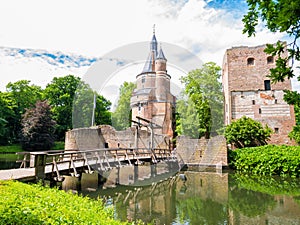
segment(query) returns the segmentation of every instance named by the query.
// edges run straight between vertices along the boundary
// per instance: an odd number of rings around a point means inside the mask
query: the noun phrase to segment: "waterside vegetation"
[[[113,210],[114,209],[105,207],[104,206],[101,200],[93,200],[89,198],[76,195],[55,189],[36,184],[31,185],[14,181],[0,181],[0,224],[32,224],[74,224],[112,224],[116,225],[123,224],[135,224],[133,223],[122,222],[114,219]]]
[[[275,175],[296,177],[300,177],[300,146],[289,146],[281,145],[283,146],[275,145],[267,145],[263,146],[245,148],[234,150],[229,150],[229,160],[230,158],[232,168],[239,172],[248,173],[259,175]]]

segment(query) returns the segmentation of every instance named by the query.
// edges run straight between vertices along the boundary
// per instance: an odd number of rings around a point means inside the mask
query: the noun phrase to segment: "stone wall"
[[[110,148],[134,148],[136,145],[136,139],[135,137],[136,127],[131,127],[123,131],[116,131],[112,126],[106,125],[101,125],[101,126],[86,128],[79,128],[71,130],[66,132],[65,145],[65,150],[79,150],[98,149],[107,147]],[[139,129],[138,134],[137,142],[139,148],[149,148],[150,144],[150,134],[147,130],[143,130]],[[154,148],[169,148],[170,141],[168,136],[164,135],[154,135],[154,140],[153,144]]]
[[[236,47],[226,50],[223,61],[222,76],[223,89],[225,102],[224,106],[225,110],[225,125],[229,124],[236,119],[246,116],[254,119],[270,127],[274,131],[269,142],[272,144],[295,144],[287,136],[295,124],[295,118],[293,106],[290,106],[283,100],[284,90],[291,90],[291,81],[289,80],[272,84],[269,77],[270,69],[275,67],[276,57],[268,55],[264,52],[266,45],[251,47],[244,46],[240,47]],[[287,50],[282,55],[282,57],[287,57]]]
[[[218,136],[207,139],[202,138],[200,139],[192,139],[188,137],[182,136],[177,137],[176,152],[179,157],[183,160],[185,164],[197,165],[210,166],[218,166],[216,165],[226,166],[228,165],[227,158],[227,148],[226,141],[224,136]]]

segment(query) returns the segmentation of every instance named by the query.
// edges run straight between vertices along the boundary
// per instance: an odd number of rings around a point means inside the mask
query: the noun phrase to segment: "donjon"
[[[132,110],[132,120],[141,123],[145,123],[146,119],[154,126],[156,134],[166,135],[173,138],[175,119],[174,115],[176,98],[170,93],[170,82],[171,76],[167,72],[167,60],[161,47],[158,51],[158,45],[154,29],[151,42],[150,43],[150,51],[148,57],[141,73],[136,76],[136,84],[137,86],[133,93],[130,101],[130,105]],[[140,120],[139,118],[143,118],[144,120]]]
[[[266,45],[252,47],[235,47],[226,50],[223,60],[223,64],[222,79],[225,104],[224,103],[225,113],[225,125],[229,124],[233,121],[242,117],[246,116],[261,122],[262,124],[267,125],[274,130],[269,143],[276,144],[292,144],[293,142],[288,138],[288,134],[292,129],[295,124],[294,108],[286,103],[283,99],[284,94],[284,90],[291,90],[291,81],[287,80],[273,84],[268,77],[270,73],[270,69],[275,67],[276,57],[268,55],[264,52]],[[286,49],[282,57],[287,57]]]

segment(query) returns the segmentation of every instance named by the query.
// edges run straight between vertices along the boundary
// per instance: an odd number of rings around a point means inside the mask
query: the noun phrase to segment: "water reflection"
[[[103,197],[107,205],[113,205],[115,210],[116,217],[125,221],[141,220],[147,223],[160,224],[269,224],[300,224],[300,184],[299,180],[290,180],[275,178],[255,178],[225,173],[201,172],[186,171],[171,175],[168,172],[167,167],[161,166],[159,169],[150,167],[138,168],[131,166],[108,171],[104,174],[83,174],[80,178],[70,177],[66,177],[61,187],[65,190],[72,190],[94,198]],[[169,176],[168,180],[165,175]]]
[[[0,153],[0,170],[10,169],[14,168],[18,168],[20,167],[20,163],[18,163],[15,161],[19,158],[18,157],[15,153]]]

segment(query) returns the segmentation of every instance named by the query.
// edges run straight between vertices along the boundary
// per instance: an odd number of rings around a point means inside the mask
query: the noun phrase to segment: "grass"
[[[56,189],[52,189],[38,184],[29,185],[15,181],[0,181],[0,224],[16,224],[14,225],[29,224],[33,225],[38,224],[71,224],[75,225],[88,224],[112,224],[116,225],[123,224],[135,224],[133,223],[123,222],[113,219],[113,208],[105,208],[101,200],[94,200],[87,197],[79,196]]]
[[[22,152],[24,151],[21,146],[20,144],[12,144],[14,145],[0,146],[0,153],[11,153]],[[64,148],[65,143],[63,142],[55,142],[55,144],[53,148],[50,149],[52,150],[63,150]]]
[[[0,152],[3,153],[12,153],[21,152],[23,151],[20,145],[18,144],[13,144],[15,145],[1,146],[0,147]]]

